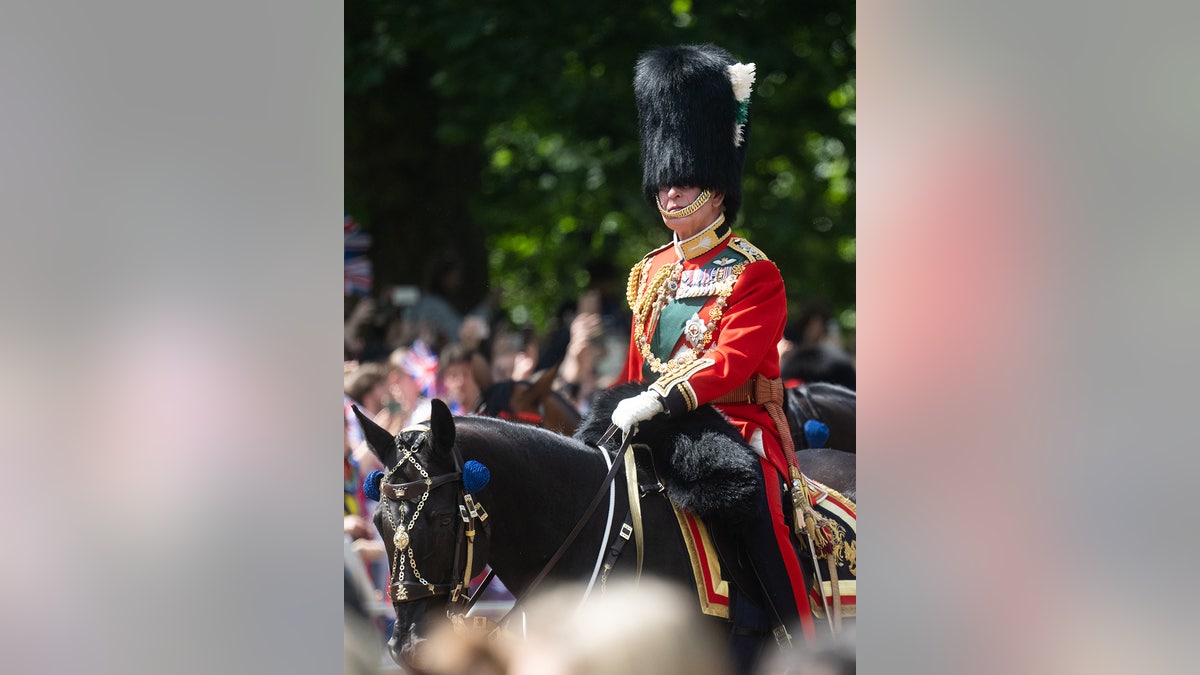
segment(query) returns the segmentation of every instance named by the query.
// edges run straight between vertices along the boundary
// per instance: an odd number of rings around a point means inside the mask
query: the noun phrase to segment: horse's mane
[[[562,435],[537,426],[480,415],[469,415],[454,418],[458,432],[468,434],[501,430],[505,440],[515,446],[530,447],[553,445],[555,452],[579,452],[593,455],[598,452],[595,447],[590,447],[576,438]]]
[[[668,493],[676,505],[703,517],[731,522],[741,522],[750,517],[754,508],[753,499],[760,471],[757,456],[723,415],[712,406],[704,405],[687,414],[670,416],[661,415],[640,424],[632,442],[649,446]],[[574,437],[588,444],[595,444],[610,426],[612,412],[621,400],[645,390],[645,386],[631,383],[618,386],[598,394],[586,419],[582,422]]]

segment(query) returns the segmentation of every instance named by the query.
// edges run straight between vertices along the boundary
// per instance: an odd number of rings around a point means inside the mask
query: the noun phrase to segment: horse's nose
[[[393,661],[398,665],[404,666],[402,651],[398,638],[394,636],[389,639],[388,644],[389,652]]]
[[[410,629],[408,635],[403,638],[394,634],[388,641],[389,652],[394,662],[402,666],[412,666],[417,664],[418,652],[420,645],[425,639],[416,636],[414,630]]]

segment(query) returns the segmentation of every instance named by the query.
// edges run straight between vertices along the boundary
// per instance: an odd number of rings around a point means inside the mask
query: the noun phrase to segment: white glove
[[[611,416],[612,424],[618,427],[626,434],[640,422],[648,420],[664,411],[662,403],[658,395],[647,390],[635,396],[620,401]]]

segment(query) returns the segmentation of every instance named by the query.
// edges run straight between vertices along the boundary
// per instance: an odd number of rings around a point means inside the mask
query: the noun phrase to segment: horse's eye
[[[452,521],[451,515],[441,515],[438,521],[440,526],[445,527],[449,526]]]

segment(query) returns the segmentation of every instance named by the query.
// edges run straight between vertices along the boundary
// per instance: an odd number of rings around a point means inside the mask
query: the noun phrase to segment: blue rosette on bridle
[[[463,470],[463,483],[465,491],[469,493],[474,493],[484,488],[490,480],[490,470],[483,464],[475,460],[469,460],[464,463]]]
[[[363,483],[363,490],[366,497],[376,502],[380,501],[380,484],[384,476],[384,471],[375,470],[368,474]]]

